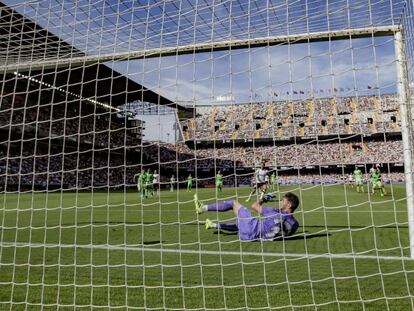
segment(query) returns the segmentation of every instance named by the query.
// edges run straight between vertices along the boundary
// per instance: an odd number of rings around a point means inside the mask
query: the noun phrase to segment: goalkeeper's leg
[[[236,202],[231,200],[227,201],[222,201],[208,205],[204,205],[198,198],[197,194],[194,195],[194,199],[195,209],[197,214],[200,214],[204,212],[211,211],[225,212],[233,209],[233,207],[235,203]]]
[[[211,219],[206,219],[205,225],[206,229],[221,229],[229,231],[237,232],[238,231],[238,227],[237,224],[216,223],[210,220]]]

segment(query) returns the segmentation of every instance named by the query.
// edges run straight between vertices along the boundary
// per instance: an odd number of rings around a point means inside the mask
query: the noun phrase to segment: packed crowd
[[[0,150],[0,185],[19,185],[22,187],[32,187],[39,186],[52,188],[79,189],[91,187],[108,186],[119,186],[129,182],[137,169],[131,161],[125,161],[123,156],[115,153],[109,153],[106,151],[94,152],[91,150],[82,151],[74,150],[69,152],[63,153],[55,146],[25,144],[25,148],[20,149],[18,148],[4,148]]]
[[[335,164],[376,163],[395,163],[402,162],[402,146],[401,141],[378,142],[374,141],[363,144],[323,144],[291,145],[276,147],[241,148],[201,149],[194,151],[182,144],[173,150],[171,145],[162,147],[157,145],[148,146],[146,151],[154,157],[149,157],[146,167],[153,167],[169,173],[161,173],[163,183],[168,184],[171,172],[176,172],[176,179],[184,183],[188,174],[196,172],[196,167],[204,172],[197,179],[198,186],[214,185],[213,176],[218,169],[222,169],[232,175],[225,180],[225,185],[249,185],[251,181],[251,176],[247,176],[244,170],[259,164],[262,159],[268,159],[267,167],[279,166],[278,179],[281,184],[293,184],[302,183],[306,184],[339,183],[345,176],[328,174],[318,175],[298,175],[294,172],[287,173],[286,168],[294,166],[304,168],[308,166]],[[7,148],[5,144],[0,151],[0,185],[17,185],[30,188],[36,186],[69,189],[88,189],[92,187],[115,187],[134,184],[133,177],[141,168],[140,162],[133,159],[126,159],[123,154],[119,154],[105,150],[94,153],[92,149],[84,150],[67,150],[64,154],[61,147],[36,144],[25,144],[25,148]],[[404,179],[399,175],[392,174],[384,178],[397,182]],[[153,148],[157,148],[162,158],[157,158]],[[178,155],[180,160],[175,159],[173,155]],[[244,169],[239,172],[238,168]]]
[[[367,163],[403,163],[403,149],[401,140],[389,140],[387,141],[369,141],[362,143],[329,143],[295,144],[272,146],[244,147],[233,147],[198,149],[190,149],[186,144],[172,145],[168,144],[162,145],[152,145],[143,150],[150,156],[150,161],[171,167],[188,168],[218,168],[249,167],[258,166],[263,159],[267,160],[267,166],[294,166],[325,165]]]
[[[346,174],[287,174],[282,172],[278,173],[276,180],[276,185],[295,185],[306,184],[310,185],[315,184],[345,184],[349,183],[348,179]],[[236,176],[238,177],[232,176],[227,176],[224,180],[224,184],[228,186],[233,186],[237,183],[238,186],[248,186],[252,185],[252,176]],[[399,183],[404,182],[404,173],[384,173],[382,175],[384,183]],[[368,174],[365,174],[364,181],[366,184],[369,180]],[[208,182],[212,183],[213,179]],[[273,188],[271,186],[270,190]]]
[[[137,135],[132,135],[132,130],[127,128],[119,123],[114,121],[115,115],[108,112],[95,112],[92,107],[80,106],[79,102],[63,102],[51,104],[46,103],[38,104],[37,101],[26,99],[19,95],[14,96],[10,95],[2,98],[0,109],[0,129],[7,130],[17,130],[32,131],[38,138],[43,137],[60,137],[69,140],[99,146],[109,146],[113,147],[130,146],[138,145],[140,142]]]
[[[43,144],[25,143],[25,148],[0,148],[0,185],[10,185],[52,187],[68,189],[87,189],[91,187],[114,187],[133,184],[133,177],[140,169],[140,162],[162,168],[167,171],[186,171],[176,178],[183,182],[189,173],[199,169],[210,172],[219,169],[242,169],[256,167],[265,158],[269,167],[281,167],[367,163],[402,163],[402,140],[370,141],[362,143],[325,143],[291,144],[272,146],[209,148],[205,149],[191,149],[185,144],[174,145],[164,144],[141,145],[138,137],[120,123],[114,121],[114,115],[107,112],[98,113],[77,103],[39,103],[35,100],[11,95],[2,98],[0,109],[0,130],[15,131],[33,131],[36,139],[47,138]],[[271,137],[275,135],[290,137],[300,134],[310,136],[329,133],[368,133],[374,130],[381,132],[398,130],[398,106],[393,96],[350,98],[338,100],[319,100],[311,102],[280,103],[231,106],[211,109],[199,118],[186,121],[182,124],[195,139],[226,139],[240,137]],[[309,183],[337,183],[343,179],[343,175],[297,175],[280,174],[279,179],[281,184]],[[140,145],[139,160],[127,159],[123,153],[109,152],[109,148]],[[91,145],[81,148],[73,144],[72,151],[62,151],[62,146],[53,146],[47,139],[60,138]],[[252,178],[247,176],[226,178],[225,184],[249,185]],[[395,173],[385,176],[386,180],[401,181],[402,176]],[[210,178],[198,178],[199,186],[212,184]],[[376,125],[364,122],[371,115]],[[328,121],[324,127],[315,124],[322,120]],[[168,183],[169,176],[161,175],[163,182]],[[8,144],[8,135],[4,135],[3,146]],[[397,122],[391,122],[390,116],[394,116]],[[350,124],[344,123],[347,117]]]
[[[200,115],[193,119],[186,120],[181,122],[185,140],[227,140],[234,139],[285,138],[296,136],[316,136],[359,133],[357,134],[366,134],[380,132],[399,132],[400,123],[398,109],[398,102],[394,96],[386,95],[381,97],[377,96],[352,98],[336,98],[316,99],[308,101],[280,102],[230,105],[226,106],[203,108],[197,110]]]

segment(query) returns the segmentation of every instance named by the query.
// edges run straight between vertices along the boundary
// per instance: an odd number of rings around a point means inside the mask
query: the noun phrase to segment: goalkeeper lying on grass
[[[299,225],[298,221],[294,218],[293,213],[299,205],[299,199],[294,193],[286,193],[280,202],[280,209],[261,206],[266,200],[261,200],[252,204],[251,208],[260,214],[261,219],[254,217],[250,211],[236,200],[230,201],[225,201],[214,204],[204,205],[199,201],[197,195],[194,195],[195,207],[198,214],[209,211],[214,211],[223,212],[233,210],[237,218],[237,223],[230,224],[222,223],[215,223],[206,218],[205,229],[221,229],[231,231],[238,231],[240,240],[248,241],[257,240],[272,240],[281,236],[288,236],[295,233]]]

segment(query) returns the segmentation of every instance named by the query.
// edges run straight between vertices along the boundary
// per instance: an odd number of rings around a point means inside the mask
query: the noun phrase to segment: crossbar
[[[400,30],[399,26],[380,26],[378,27],[373,27],[349,29],[334,31],[317,32],[287,35],[222,41],[214,42],[192,44],[179,46],[150,49],[142,51],[137,51],[86,56],[67,58],[60,58],[17,63],[5,64],[0,67],[0,72],[6,73],[36,71],[39,70],[65,68],[83,66],[100,63],[162,57],[189,54],[209,52],[270,46],[291,44],[350,39],[385,36],[393,36],[396,32]]]

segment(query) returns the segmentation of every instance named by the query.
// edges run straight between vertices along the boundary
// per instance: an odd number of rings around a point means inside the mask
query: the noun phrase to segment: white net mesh
[[[0,7],[0,58],[1,82],[0,131],[0,310],[102,310],[106,309],[157,310],[309,310],[413,310],[413,252],[414,220],[411,164],[412,140],[410,95],[413,85],[413,1],[164,1],[54,1],[28,2],[3,1]],[[291,192],[300,199],[299,209],[292,211],[283,204]],[[266,212],[278,215],[268,231],[267,221],[274,218]]]

